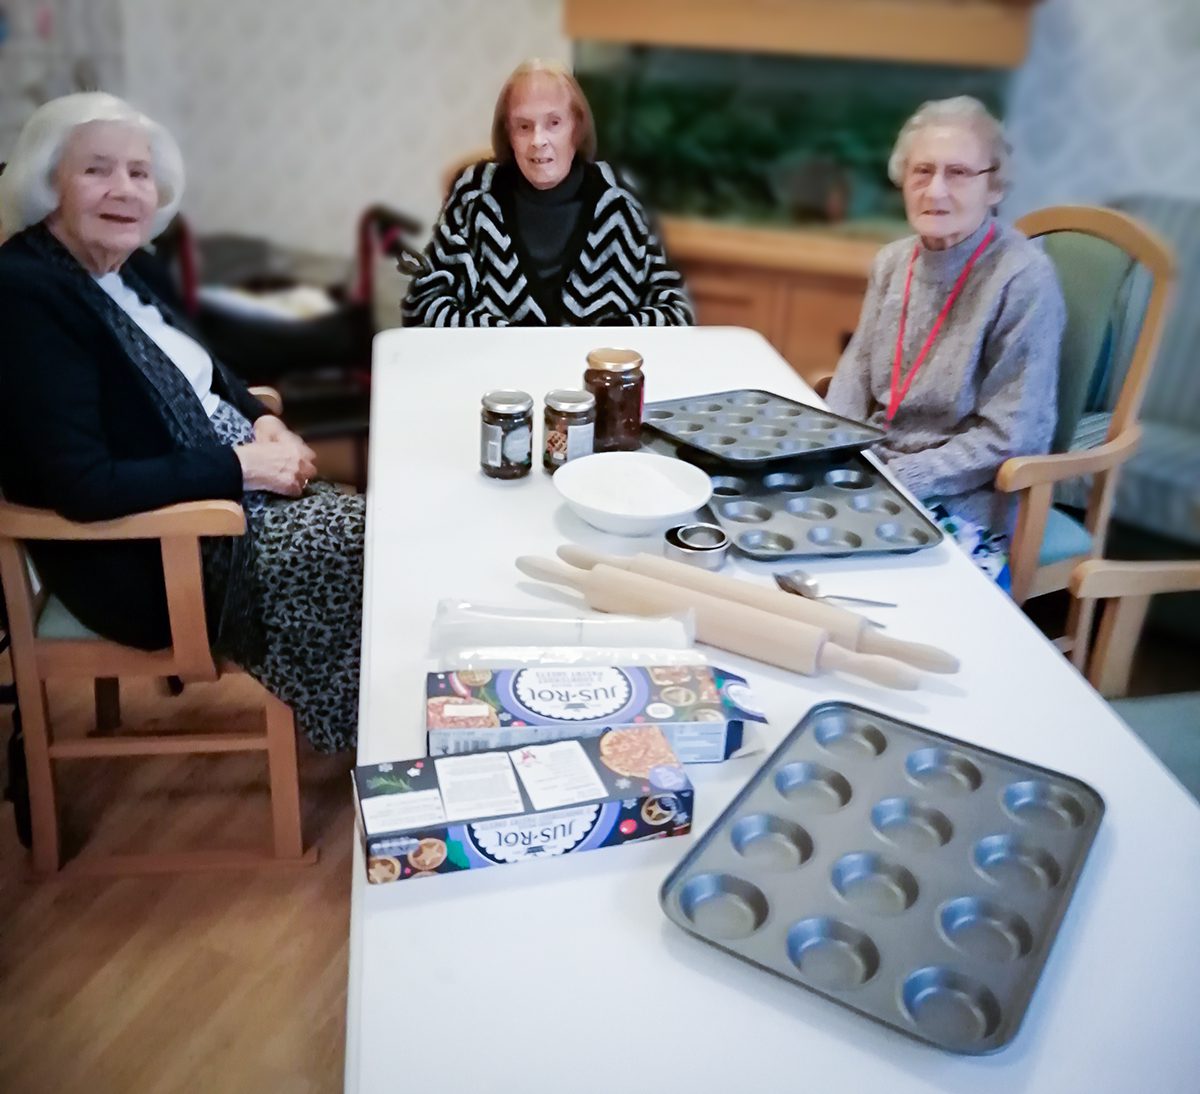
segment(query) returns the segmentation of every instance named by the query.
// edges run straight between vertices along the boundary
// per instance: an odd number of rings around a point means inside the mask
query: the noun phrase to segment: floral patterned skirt
[[[1009,539],[1007,535],[995,533],[983,526],[952,512],[942,502],[931,500],[924,503],[934,520],[946,535],[952,538],[978,568],[1006,592],[1011,592],[1011,575],[1009,567]]]

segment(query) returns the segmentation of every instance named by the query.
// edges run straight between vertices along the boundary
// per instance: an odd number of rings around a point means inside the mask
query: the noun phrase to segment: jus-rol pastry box
[[[426,723],[429,755],[439,756],[598,735],[608,729],[631,725],[657,725],[664,731],[681,763],[721,762],[742,746],[744,720],[763,721],[763,716],[754,710],[745,679],[706,665],[637,667],[533,666],[503,670],[466,669],[433,673],[427,675]]]
[[[353,777],[370,882],[376,884],[581,852],[597,848],[680,835],[690,832],[694,791],[662,731],[654,726],[616,728],[596,737],[482,752],[356,767]]]

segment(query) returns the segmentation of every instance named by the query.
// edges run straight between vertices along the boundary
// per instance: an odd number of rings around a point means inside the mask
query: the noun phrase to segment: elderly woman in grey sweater
[[[858,327],[835,372],[826,398],[833,411],[886,428],[887,436],[875,449],[898,479],[923,501],[994,576],[1004,582],[1005,543],[1013,515],[1008,500],[991,489],[998,467],[1011,456],[1047,452],[1055,424],[1059,344],[1066,318],[1062,296],[1050,259],[1021,233],[994,215],[1005,189],[1009,150],[1000,125],[976,99],[961,97],[924,104],[902,128],[889,163],[889,176],[903,191],[907,218],[917,234],[884,247],[874,261]]]

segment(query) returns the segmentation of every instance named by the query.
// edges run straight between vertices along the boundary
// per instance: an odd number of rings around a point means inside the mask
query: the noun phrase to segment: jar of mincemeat
[[[643,359],[638,352],[627,349],[604,348],[591,351],[587,356],[587,368],[584,374],[584,386],[596,400],[595,451],[637,450],[640,444],[644,386]]]
[[[515,479],[528,475],[532,465],[532,415],[533,399],[526,392],[514,390],[497,390],[486,393],[482,398],[480,463],[483,474],[496,479]]]
[[[596,399],[588,391],[559,389],[549,392],[545,397],[544,424],[543,468],[551,473],[568,461],[593,452],[596,415]]]

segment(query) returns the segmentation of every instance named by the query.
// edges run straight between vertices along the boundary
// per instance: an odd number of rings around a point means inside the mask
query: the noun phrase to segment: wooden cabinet
[[[725,266],[697,263],[681,264],[696,311],[698,324],[740,326],[758,330],[776,345],[774,334],[778,324],[778,314],[782,304],[779,279],[767,273],[744,270],[735,271]]]
[[[831,373],[856,328],[866,287],[866,278],[825,277],[814,275],[796,275],[785,285],[782,321],[774,344],[779,351],[807,381]]]
[[[910,62],[1008,68],[1021,64],[1028,47],[1032,9],[1040,0],[752,0],[593,0],[564,0],[564,29],[571,39],[742,51],[848,57]]]
[[[745,228],[682,218],[663,218],[663,235],[669,257],[685,276],[700,325],[739,325],[760,331],[807,381],[831,373],[856,326],[872,260],[882,242],[840,237],[830,233]]]

